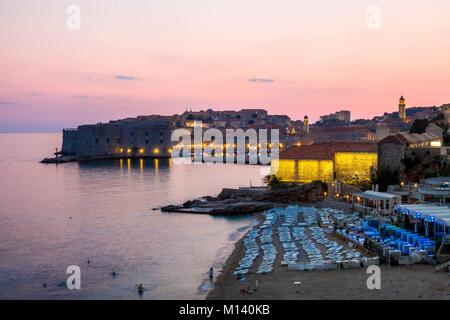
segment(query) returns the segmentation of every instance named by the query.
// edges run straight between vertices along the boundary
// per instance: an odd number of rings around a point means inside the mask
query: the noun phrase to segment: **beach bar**
[[[365,209],[375,209],[379,212],[386,214],[392,213],[395,206],[401,204],[401,196],[384,192],[370,191],[366,191],[361,193],[352,194],[352,204],[353,206]],[[356,198],[356,203],[354,202]]]

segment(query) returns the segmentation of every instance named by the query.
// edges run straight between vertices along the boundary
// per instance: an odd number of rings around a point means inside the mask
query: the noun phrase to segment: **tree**
[[[281,184],[283,182],[275,175],[268,175],[263,178],[263,183],[270,187],[273,187]]]
[[[445,132],[443,136],[444,147],[445,146],[450,146],[450,134],[447,132]]]
[[[420,134],[425,133],[427,126],[428,128],[429,121],[426,119],[416,119],[410,129],[410,133],[415,133]]]
[[[379,191],[383,192],[387,191],[388,186],[391,185],[396,185],[400,182],[398,170],[393,170],[388,167],[384,166],[381,167],[377,170],[372,172],[371,178],[372,184],[378,184],[379,188]]]
[[[432,120],[432,122],[440,121],[445,120],[445,115],[442,113],[438,113]]]

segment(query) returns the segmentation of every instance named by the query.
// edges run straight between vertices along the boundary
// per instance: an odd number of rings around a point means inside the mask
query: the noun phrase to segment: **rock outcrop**
[[[160,208],[165,212],[173,212],[203,214],[220,215],[233,215],[253,213],[263,211],[276,206],[291,204],[315,203],[323,200],[326,189],[326,185],[319,181],[306,184],[282,184],[278,186],[270,188],[253,188],[225,189],[216,197],[209,196],[199,199],[187,201],[181,205],[172,205]]]

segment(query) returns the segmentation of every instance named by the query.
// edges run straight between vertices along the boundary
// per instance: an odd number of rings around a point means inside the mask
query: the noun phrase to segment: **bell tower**
[[[401,118],[404,122],[406,118],[406,106],[405,99],[402,95],[399,100],[399,105],[398,109],[400,120]]]
[[[307,115],[304,116],[303,125],[303,130],[305,133],[309,133],[309,120]]]

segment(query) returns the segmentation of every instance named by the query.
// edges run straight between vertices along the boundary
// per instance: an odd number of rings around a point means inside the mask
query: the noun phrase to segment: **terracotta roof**
[[[402,138],[403,138],[410,143],[418,143],[436,140],[438,140],[440,139],[436,134],[430,133],[417,134],[405,133],[398,133],[398,135]]]
[[[280,159],[305,159],[326,160],[331,160],[334,154],[332,150],[323,146],[325,145],[317,144],[311,144],[313,145],[297,146],[292,146],[288,148],[280,153]]]
[[[433,133],[414,134],[402,132],[394,135],[389,136],[380,141],[379,144],[390,143],[396,143],[396,139],[399,143],[407,145],[417,143],[427,142],[431,141],[440,140],[440,137]]]
[[[376,143],[372,142],[328,142],[330,143],[326,143],[337,152],[377,152],[377,147]]]
[[[371,152],[376,153],[377,151],[376,144],[368,142],[327,142],[325,143],[316,144],[301,146],[292,146],[288,148],[284,151],[280,153],[280,159],[294,159],[317,160],[332,160],[336,152]]]
[[[353,127],[334,127],[324,128],[324,132],[348,132],[365,131],[371,131],[371,129],[366,127],[360,126],[357,126]]]

